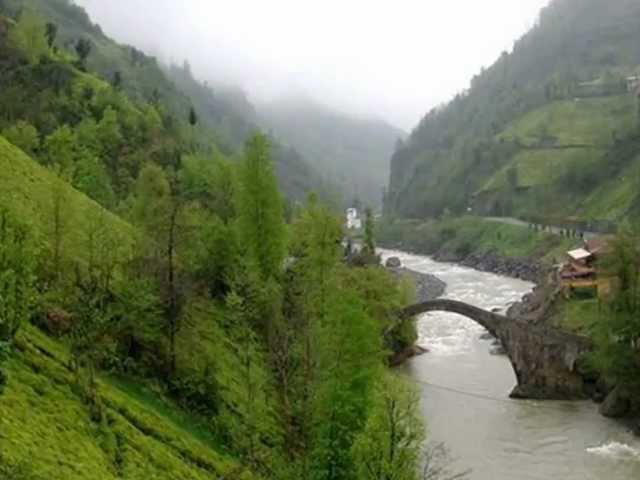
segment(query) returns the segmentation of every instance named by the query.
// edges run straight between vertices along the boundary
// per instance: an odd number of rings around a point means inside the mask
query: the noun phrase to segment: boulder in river
[[[615,418],[622,418],[629,414],[631,409],[631,400],[627,391],[622,386],[618,386],[609,393],[600,407],[600,413],[606,417]]]
[[[391,257],[386,260],[385,266],[388,268],[400,268],[402,265],[401,260],[397,257]]]

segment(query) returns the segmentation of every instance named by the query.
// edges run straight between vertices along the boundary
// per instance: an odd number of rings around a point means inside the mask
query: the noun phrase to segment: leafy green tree
[[[108,164],[114,172],[117,168],[117,157],[123,141],[123,137],[118,118],[118,112],[109,105],[104,111],[101,119],[97,126],[97,136],[102,148],[102,155],[108,160]]]
[[[189,123],[192,127],[195,126],[198,122],[198,116],[194,107],[191,107],[189,112],[189,116],[188,121],[189,119]]]
[[[314,480],[335,480],[355,477],[355,466],[351,452],[356,435],[364,427],[369,409],[369,398],[372,386],[381,365],[381,353],[380,336],[374,320],[366,314],[363,302],[351,291],[344,289],[339,292],[334,292],[329,302],[326,318],[316,326],[317,375],[314,387],[314,407],[310,478]]]
[[[375,227],[375,222],[371,208],[368,207],[365,212],[364,238],[363,245],[363,253],[370,256],[375,256],[376,252],[375,241],[375,235],[374,231]]]
[[[612,251],[604,261],[604,268],[614,280],[616,284],[605,315],[596,324],[594,333],[597,347],[592,359],[596,368],[610,378],[640,391],[640,377],[638,373],[640,366],[640,293],[640,249],[639,245],[640,233],[626,226],[620,232],[612,245]]]
[[[112,208],[115,203],[115,194],[112,187],[110,178],[103,164],[92,154],[87,151],[85,151],[78,157],[74,174],[73,186],[106,208]]]
[[[75,50],[79,60],[78,65],[82,70],[86,69],[86,61],[92,50],[93,46],[90,40],[83,38],[76,41]]]
[[[226,224],[230,223],[235,217],[234,197],[236,190],[236,179],[232,164],[227,160],[216,155],[212,158],[202,155],[188,155],[183,157],[180,175],[180,181],[184,195],[191,201],[197,201],[220,218]]]
[[[77,153],[77,138],[70,126],[64,125],[45,138],[44,145],[45,155],[48,165],[52,167],[60,176],[66,179],[72,179]]]
[[[193,228],[186,223],[185,205],[180,195],[178,182],[175,176],[167,176],[159,166],[149,163],[141,172],[136,187],[136,197],[133,209],[134,218],[144,231],[144,239],[139,247],[142,265],[146,268],[151,267],[151,272],[159,284],[164,312],[164,331],[169,341],[169,378],[176,372],[176,337],[182,325],[184,304],[186,293],[186,280],[182,266],[178,262],[178,250],[184,245],[185,237]]]
[[[254,316],[262,314],[256,308],[254,302],[247,302],[244,298],[233,291],[227,298],[226,304],[228,313],[228,328],[233,345],[233,353],[236,360],[235,367],[240,370],[237,380],[228,386],[229,391],[227,395],[235,400],[232,410],[224,412],[221,416],[235,449],[243,455],[249,464],[259,469],[268,469],[274,461],[280,446],[280,434],[274,407],[269,372],[265,370],[266,356],[262,343],[251,326]]]
[[[47,22],[45,29],[45,36],[49,49],[53,49],[55,42],[58,32],[58,27],[55,23]]]
[[[285,227],[283,213],[283,204],[271,158],[269,142],[265,135],[258,133],[249,139],[246,145],[245,157],[239,168],[237,200],[238,223],[239,237],[247,251],[249,259],[257,265],[263,279],[271,277],[277,277],[281,273],[285,254]]]
[[[352,448],[353,457],[356,464],[358,480],[418,480],[422,457],[422,448],[425,437],[425,431],[419,407],[419,395],[415,388],[405,380],[393,374],[384,374],[377,383],[373,395],[373,403],[365,427],[358,435]]]
[[[24,120],[20,120],[15,124],[3,130],[2,135],[10,142],[25,152],[28,156],[34,156],[38,149],[40,144],[39,134],[36,128],[32,125]]]
[[[112,316],[109,298],[109,291],[102,288],[99,278],[90,274],[85,278],[80,277],[76,279],[76,286],[78,290],[78,295],[74,311],[75,320],[71,334],[71,353],[73,357],[77,374],[76,378],[91,409],[91,419],[99,423],[103,418],[103,410],[97,382],[97,370],[108,348],[107,344],[111,340],[108,334]]]
[[[50,210],[44,212],[44,222],[49,240],[50,255],[47,263],[48,269],[48,273],[54,282],[58,282],[62,279],[63,273],[63,265],[68,241],[70,218],[72,214],[71,205],[68,201],[68,194],[63,182],[55,182],[51,187],[51,197]]]
[[[12,341],[22,323],[28,319],[32,311],[36,297],[35,284],[36,280],[35,273],[37,258],[37,251],[32,233],[28,227],[18,221],[16,217],[6,208],[0,208],[0,366],[2,362],[1,358],[7,355]],[[6,374],[0,371],[0,394],[6,381]]]
[[[15,48],[19,49],[31,64],[37,64],[41,57],[47,54],[49,50],[46,38],[46,28],[44,23],[40,17],[30,9],[24,9],[15,27],[10,30],[9,41]]]

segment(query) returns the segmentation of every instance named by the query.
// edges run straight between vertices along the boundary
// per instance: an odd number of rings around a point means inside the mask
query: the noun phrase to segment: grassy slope
[[[516,167],[518,174],[518,185],[528,187],[552,183],[568,169],[579,168],[589,162],[598,162],[603,160],[606,149],[611,146],[615,135],[621,137],[629,133],[634,125],[635,102],[630,95],[617,96],[554,102],[527,114],[512,123],[498,136],[499,140],[518,142],[525,147],[487,181],[483,190],[490,190],[505,187],[508,169]],[[552,145],[540,146],[540,137],[542,132],[554,141]]]
[[[134,232],[131,226],[64,182],[51,171],[34,161],[0,135],[0,198],[0,202],[15,211],[19,216],[32,224],[41,235],[45,236],[50,234],[53,212],[53,198],[58,194],[63,200],[63,213],[66,217],[64,238],[65,248],[76,256],[82,257],[83,248],[85,240],[84,227],[86,219],[92,216],[103,215],[111,229],[119,233],[123,240],[131,242]]]
[[[0,399],[0,454],[11,463],[24,462],[31,467],[38,478],[95,479],[125,478],[129,479],[218,478],[231,472],[233,478],[252,478],[227,456],[207,431],[194,427],[199,423],[139,384],[111,378],[102,378],[100,390],[106,407],[108,420],[103,426],[91,422],[88,410],[74,388],[74,376],[68,369],[68,351],[64,345],[47,337],[30,326],[18,333],[18,353],[8,362],[9,386]],[[46,212],[51,209],[51,192],[57,188],[64,192],[67,207],[71,213],[68,225],[68,249],[75,256],[83,257],[82,223],[91,216],[104,215],[109,225],[131,241],[133,228],[66,184],[52,173],[32,160],[0,136],[0,202],[28,218],[41,233],[46,234]]]

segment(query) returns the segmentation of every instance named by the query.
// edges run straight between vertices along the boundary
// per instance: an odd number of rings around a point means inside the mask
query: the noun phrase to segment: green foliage
[[[2,131],[2,134],[8,141],[24,151],[28,155],[34,155],[39,148],[40,142],[38,131],[34,126],[25,121],[19,121],[10,127],[6,128]]]
[[[77,154],[76,148],[77,144],[77,139],[75,133],[66,125],[59,128],[45,139],[44,144],[44,149],[46,153],[47,163],[62,177],[66,179],[72,178]]]
[[[357,469],[357,480],[417,480],[422,460],[422,446],[425,438],[424,427],[419,408],[419,395],[415,388],[406,380],[391,374],[386,374],[376,383],[371,411],[364,428],[355,440],[352,450]]]
[[[351,449],[355,436],[363,428],[369,409],[369,396],[375,376],[379,372],[381,356],[380,335],[374,319],[366,313],[363,302],[351,291],[341,291],[339,296],[335,291],[329,300],[325,318],[318,322],[314,330],[317,355],[317,376],[315,381],[314,410],[310,478],[320,480],[334,480],[354,477],[355,467],[351,454]]]
[[[373,214],[371,208],[367,208],[365,214],[364,236],[363,253],[366,255],[375,256],[376,252],[375,246],[374,225],[374,221]]]
[[[378,266],[370,266],[365,268],[344,269],[340,273],[340,283],[346,288],[353,288],[365,302],[367,314],[377,320],[379,332],[385,332],[384,345],[389,354],[398,353],[415,344],[417,337],[415,322],[397,322],[395,316],[397,311],[406,306],[415,303],[415,285],[410,282],[398,281],[397,277],[385,269]]]
[[[35,284],[35,272],[38,255],[33,231],[24,224],[19,222],[15,215],[3,207],[0,211],[0,342],[11,342],[22,323],[29,319],[33,309],[36,295]]]
[[[492,251],[506,257],[531,257],[551,262],[563,256],[574,244],[574,240],[543,232],[534,231],[525,226],[513,225],[472,217],[464,217],[421,222],[385,218],[378,226],[378,237],[380,242],[387,247],[407,248],[420,253],[430,255],[440,252],[445,252],[463,258],[472,253],[479,253]]]
[[[29,63],[34,64],[40,61],[41,57],[47,55],[49,51],[49,47],[47,43],[47,32],[45,24],[41,18],[32,10],[26,9],[21,14],[15,27],[10,31],[9,42],[13,47],[21,51],[25,56]]]
[[[0,208],[0,367],[8,354],[14,338],[21,325],[30,318],[36,301],[35,276],[37,257],[37,252],[32,230],[25,225],[19,222],[13,214],[5,208]],[[7,374],[0,368],[0,394],[2,393],[7,382]]]
[[[285,228],[283,212],[283,203],[279,190],[271,158],[269,140],[263,135],[258,133],[247,141],[245,157],[239,168],[238,181],[237,208],[238,216],[238,231],[248,253],[249,260],[255,263],[264,279],[271,277],[277,277],[281,271],[285,254]]]
[[[592,358],[595,368],[609,377],[635,388],[640,388],[640,378],[638,374],[640,367],[640,324],[638,313],[640,306],[640,255],[637,231],[626,229],[619,233],[613,245],[611,254],[607,260],[605,267],[616,281],[615,293],[610,300],[606,314],[600,316],[599,320],[593,327],[592,334],[596,340],[596,351]]]

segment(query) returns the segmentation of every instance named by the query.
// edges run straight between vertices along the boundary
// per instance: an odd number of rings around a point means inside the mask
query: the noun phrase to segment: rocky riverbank
[[[433,259],[438,261],[458,264],[484,272],[507,276],[535,283],[539,283],[540,277],[548,270],[539,261],[529,258],[523,258],[507,257],[500,255],[494,251],[479,251],[464,255],[446,250],[440,250],[433,255]]]
[[[410,270],[402,266],[399,259],[392,257],[386,261],[386,267],[397,275],[408,279],[414,283],[416,287],[416,298],[417,302],[424,302],[436,299],[444,295],[447,286],[446,283],[435,276],[430,274],[421,273]]]

